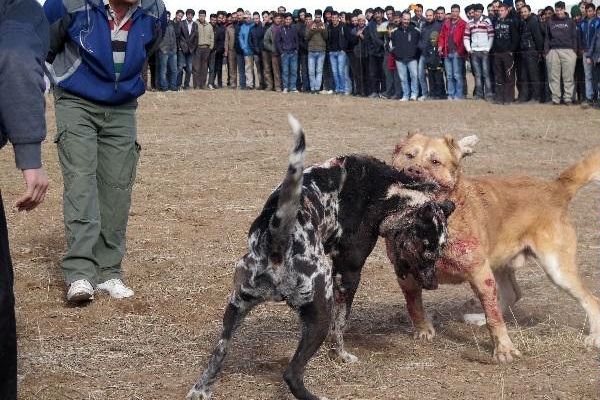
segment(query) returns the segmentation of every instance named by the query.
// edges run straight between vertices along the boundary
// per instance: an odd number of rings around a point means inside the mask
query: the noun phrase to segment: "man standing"
[[[227,59],[228,75],[228,84],[231,89],[236,89],[238,86],[238,72],[236,52],[236,44],[237,40],[236,35],[236,28],[237,22],[233,21],[233,13],[232,15],[232,21],[226,28],[224,57],[228,58]]]
[[[169,13],[167,11],[167,26],[162,40],[159,46],[159,51],[157,55],[159,59],[159,90],[164,91],[170,90],[173,91],[178,91],[177,82],[177,42],[176,29],[178,25],[175,21],[171,21]]]
[[[183,89],[186,90],[190,88],[190,81],[193,71],[193,62],[196,52],[198,44],[198,26],[193,20],[196,12],[192,9],[186,9],[186,19],[180,25],[180,39],[179,44],[184,61],[181,65],[182,65],[185,70],[185,76],[183,84]]]
[[[419,32],[411,22],[411,18],[409,12],[404,12],[402,15],[401,25],[392,34],[391,38],[392,48],[392,52],[394,56],[397,70],[401,81],[403,95],[400,101],[417,100],[419,84],[417,71],[418,67],[417,55],[420,36]],[[409,82],[409,73],[410,75],[410,85]]]
[[[464,98],[464,79],[463,74],[466,52],[463,39],[466,26],[466,22],[460,18],[460,6],[456,4],[451,6],[451,14],[450,18],[446,20],[442,26],[439,39],[439,50],[440,54],[443,58],[447,76],[448,96],[449,100],[458,100]]]
[[[544,39],[541,25],[537,16],[531,13],[531,6],[524,4],[519,11],[523,22],[520,25],[520,64],[521,72],[519,76],[522,81],[520,85],[521,90],[519,91],[518,98],[518,102],[526,102],[532,100],[538,102],[542,102],[542,86],[540,76],[540,56],[543,55]]]
[[[183,79],[183,70],[185,62],[185,58],[182,53],[180,44],[181,40],[181,27],[184,14],[184,10],[177,10],[174,21],[175,25],[175,30],[177,45],[177,79],[176,86],[179,91],[180,86],[181,87]]]
[[[50,25],[50,49],[51,73],[55,88],[55,110],[58,135],[56,140],[64,183],[64,218],[67,241],[67,250],[62,263],[63,273],[68,287],[67,300],[76,303],[93,300],[94,288],[107,292],[113,298],[131,297],[135,293],[122,282],[122,260],[125,253],[125,236],[140,147],[137,143],[136,120],[137,98],[144,93],[141,72],[146,54],[151,54],[161,39],[167,22],[164,4],[159,0],[86,0],[85,5],[67,0],[47,0],[44,9]],[[84,41],[79,34],[84,31],[89,33]],[[73,54],[86,55],[75,59]]]
[[[49,44],[48,33],[48,23],[39,4],[33,0],[0,1],[0,47],[0,149],[9,141],[13,144],[16,166],[22,172],[26,187],[24,194],[17,200],[16,206],[19,211],[31,211],[44,200],[48,184],[48,179],[42,167],[41,158],[41,143],[46,136],[44,91],[45,87],[43,67]],[[17,400],[17,351],[13,270],[9,250],[8,233],[1,193],[0,191],[0,400]]]
[[[253,20],[254,24],[250,31],[250,46],[252,50],[253,59],[256,70],[256,77],[255,88],[261,90],[265,88],[264,75],[264,67],[262,61],[262,53],[264,49],[264,39],[265,29],[261,20],[261,15],[257,12],[253,12]]]
[[[369,23],[366,30],[366,36],[368,53],[369,97],[374,98],[378,98],[384,91],[384,69],[385,65],[384,60],[384,43],[385,27],[382,20],[383,16],[382,14],[383,10],[379,7],[374,10],[373,19]]]
[[[194,73],[194,89],[205,89],[207,83],[208,65],[211,51],[214,46],[214,32],[213,28],[206,20],[206,10],[199,10],[197,23],[198,25],[198,46],[194,60],[193,75]]]
[[[429,90],[426,73],[426,59],[427,51],[431,45],[431,35],[435,32],[439,34],[441,27],[441,23],[434,19],[434,13],[433,9],[428,9],[425,13],[425,18],[421,25],[421,32],[419,44],[420,56],[418,63],[418,75],[421,91],[421,97],[418,99],[422,101],[428,99],[430,95]]]
[[[305,10],[301,9],[298,14],[298,21],[296,24],[296,28],[299,36],[298,65],[298,74],[297,87],[303,92],[310,92],[310,85],[308,71],[308,50],[306,37],[307,27],[307,14]]]
[[[223,88],[222,72],[225,43],[225,28],[224,24],[225,18],[225,12],[219,10],[216,15],[216,22],[213,26],[214,38],[214,46],[211,52],[209,66],[209,79],[208,88],[212,90],[216,87]]]
[[[267,90],[272,90],[274,87],[274,91],[281,92],[281,59],[278,51],[276,42],[281,30],[282,15],[276,14],[273,20],[273,24],[266,30],[263,42],[266,53],[263,58],[267,57],[265,63],[270,63],[272,75],[265,73],[265,79],[267,83]]]
[[[555,13],[546,23],[545,51],[551,95],[553,104],[558,105],[561,101],[561,77],[564,88],[564,92],[562,97],[566,105],[571,105],[574,91],[574,77],[576,60],[577,40],[577,36],[575,23],[565,15],[565,3],[559,0],[555,5]]]
[[[495,85],[495,102],[499,104],[507,104],[514,102],[515,78],[515,53],[518,51],[520,42],[517,21],[510,16],[510,7],[505,3],[501,3],[499,10],[499,17],[495,25],[495,33],[492,51],[493,52]]]
[[[580,43],[581,49],[585,54],[589,50],[593,39],[598,31],[600,30],[600,19],[596,15],[594,4],[589,4],[585,4],[585,18],[580,24]],[[586,100],[591,103],[597,98],[598,92],[598,83],[594,81],[593,65],[584,60],[585,89],[586,95]]]
[[[281,29],[279,34],[276,39],[276,44],[278,53],[281,54],[282,74],[283,82],[283,89],[284,93],[297,93],[296,83],[297,79],[298,51],[298,34],[294,25],[292,24],[293,20],[291,12],[285,15],[284,25]]]
[[[245,11],[244,16],[244,21],[239,30],[238,39],[240,48],[244,57],[245,75],[245,85],[242,86],[243,89],[254,89],[254,54],[250,44],[250,32],[254,25],[252,20],[252,16],[249,11]]]
[[[589,65],[593,68],[594,80],[594,84],[597,90],[598,81],[600,77],[600,29],[598,29],[595,34],[585,55],[585,63]],[[600,105],[600,96],[597,96],[595,102],[594,107],[599,109]]]
[[[308,50],[308,69],[311,93],[317,93],[320,89],[322,81],[323,67],[325,58],[328,34],[326,27],[322,20],[322,10],[316,9],[314,15],[314,21],[307,25],[306,37]]]
[[[471,65],[475,78],[475,99],[481,99],[485,98],[491,101],[492,88],[491,77],[489,72],[490,66],[489,59],[489,55],[494,39],[494,28],[490,20],[482,15],[485,7],[481,4],[472,5],[473,17],[466,25],[464,33],[464,46],[467,52],[471,57]]]
[[[346,81],[345,72],[346,64],[347,60],[345,51],[346,45],[345,26],[340,23],[338,11],[334,11],[332,14],[332,22],[328,29],[327,48],[329,53],[329,57],[332,70],[335,88],[335,93],[340,94],[344,94]]]

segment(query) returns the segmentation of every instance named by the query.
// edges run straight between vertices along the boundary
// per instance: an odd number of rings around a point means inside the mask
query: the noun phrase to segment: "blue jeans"
[[[308,52],[308,67],[310,86],[310,91],[319,91],[321,87],[323,71],[323,67],[325,59],[325,51],[318,51],[316,52]]]
[[[475,97],[483,98],[485,93],[485,98],[491,98],[492,90],[492,86],[490,72],[489,52],[475,51],[471,55],[471,64],[475,78]]]
[[[177,90],[177,56],[175,52],[163,53],[161,50],[159,53],[159,90]],[[167,72],[168,74],[168,80],[167,77]]]
[[[345,80],[345,93],[347,94],[351,94],[352,92],[352,81],[350,75],[350,64],[348,55],[346,53],[346,58],[344,74]]]
[[[463,77],[464,58],[460,57],[457,53],[450,53],[444,60],[444,64],[447,78],[448,94],[448,98],[451,99],[455,98],[460,99],[464,98]]]
[[[239,54],[235,53],[237,65],[238,73],[238,88],[245,88],[246,86],[245,64],[245,58],[243,54]]]
[[[346,58],[346,53],[343,51],[338,51],[336,52],[330,52],[329,55],[332,70],[335,86],[335,93],[345,93],[346,74],[345,76]]]
[[[396,67],[401,81],[403,94],[403,99],[416,99],[418,95],[418,61],[415,59],[408,61],[396,61]],[[409,80],[409,74],[410,76],[410,83]]]
[[[586,58],[585,60],[585,56],[583,62],[585,81],[585,85],[586,99],[591,102],[596,96],[597,87],[594,87],[593,83],[594,81],[593,76],[594,64],[588,64]]]
[[[185,77],[184,81],[183,86],[185,89],[189,88],[190,81],[192,74],[192,68],[193,54],[189,53],[185,54],[182,51],[181,56],[181,60],[179,64],[180,71],[183,72],[184,69],[185,71]]]
[[[418,78],[421,92],[421,96],[428,97],[429,97],[429,92],[427,79],[426,72],[426,65],[425,56],[421,55],[418,61]]]
[[[292,52],[285,52],[281,54],[281,64],[282,74],[283,88],[289,91],[294,91],[298,88],[296,86],[297,80],[298,58],[297,50]]]

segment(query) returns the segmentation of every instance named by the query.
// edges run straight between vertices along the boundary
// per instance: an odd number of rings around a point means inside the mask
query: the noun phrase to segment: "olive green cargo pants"
[[[80,279],[86,279],[94,286],[107,280],[121,277],[121,264],[125,251],[125,238],[132,191],[140,149],[136,141],[136,117],[137,101],[118,106],[107,106],[91,102],[57,88],[55,92],[55,108],[57,127],[56,142],[64,181],[63,208],[67,250],[62,263],[62,269],[67,284]]]

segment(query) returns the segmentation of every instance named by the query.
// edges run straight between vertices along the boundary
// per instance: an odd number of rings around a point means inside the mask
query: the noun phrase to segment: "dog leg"
[[[232,296],[232,300],[228,305],[225,312],[223,320],[223,328],[220,340],[213,351],[206,369],[199,378],[197,382],[188,393],[186,400],[193,400],[210,399],[212,392],[212,388],[222,368],[224,359],[228,351],[233,335],[247,314],[260,301],[244,301],[240,299],[234,300],[235,292]]]
[[[509,336],[498,301],[497,296],[496,282],[493,274],[487,263],[480,268],[476,269],[476,275],[471,277],[470,282],[472,288],[480,300],[485,314],[487,324],[494,346],[493,358],[500,363],[507,363],[512,361],[514,357],[520,357],[521,353],[513,344]]]
[[[347,321],[349,317],[354,297],[357,290],[360,279],[360,272],[346,272],[343,274],[336,274],[334,281],[334,300],[333,317],[331,331],[332,346],[330,354],[347,363],[353,363],[358,361],[358,357],[346,351],[345,347],[343,334],[345,330]]]
[[[521,297],[521,292],[516,280],[515,271],[512,264],[493,272],[498,290],[498,298],[503,314],[508,315],[514,305]]]
[[[545,271],[552,281],[559,287],[565,291],[579,303],[585,311],[590,325],[590,333],[585,339],[586,346],[600,348],[600,302],[598,298],[590,293],[583,284],[577,271],[575,252],[576,250],[575,246],[563,245],[560,253],[555,250],[541,251],[537,252],[540,262]],[[570,242],[565,239],[565,243]]]
[[[304,374],[307,363],[326,339],[331,321],[332,299],[327,300],[322,289],[315,294],[312,302],[304,305],[299,308],[299,313],[302,325],[301,332],[301,339],[294,355],[284,374],[284,379],[293,394],[297,399],[308,400],[327,400],[324,398],[319,398],[308,391],[304,384]]]
[[[428,341],[432,341],[435,336],[436,332],[431,321],[424,310],[422,298],[422,288],[411,274],[404,279],[398,278],[398,282],[401,288],[405,298],[408,312],[414,327],[414,338]]]

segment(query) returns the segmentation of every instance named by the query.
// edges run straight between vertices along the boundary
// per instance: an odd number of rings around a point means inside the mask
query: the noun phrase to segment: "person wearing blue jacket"
[[[587,50],[584,55],[585,59],[585,65],[592,67],[594,89],[598,90],[599,83],[600,79],[600,29],[597,29],[595,33]],[[597,95],[595,100],[594,107],[596,108],[600,108],[600,96]]]
[[[245,11],[244,16],[244,22],[240,27],[238,37],[239,45],[242,51],[244,58],[246,84],[245,89],[254,89],[254,55],[250,40],[250,32],[253,27],[254,23],[252,19],[252,15],[249,11]]]
[[[122,260],[125,253],[125,236],[140,147],[137,142],[136,121],[137,98],[145,92],[141,74],[145,59],[158,47],[167,23],[164,3],[160,0],[46,0],[44,10],[50,26],[50,49],[47,60],[51,65],[50,72],[55,88],[54,92],[57,129],[56,143],[64,182],[63,205],[67,250],[62,262],[62,270],[68,287],[67,300],[76,303],[93,300],[94,289],[106,292],[114,298],[130,297],[135,293],[122,282]]]
[[[9,142],[13,145],[16,165],[22,172],[26,188],[25,192],[16,202],[17,210],[28,211],[33,209],[43,201],[48,185],[48,178],[42,167],[41,154],[41,144],[46,135],[43,66],[49,45],[48,30],[48,23],[40,5],[34,0],[0,0],[0,149]],[[13,269],[9,249],[8,232],[1,193],[0,194],[0,400],[17,400],[17,350]]]
[[[581,22],[579,31],[580,37],[579,41],[581,49],[584,53],[588,51],[591,45],[592,41],[596,34],[596,32],[600,30],[600,19],[596,15],[596,10],[594,4],[585,4],[585,17]],[[594,82],[593,65],[584,61],[583,65],[584,67],[586,100],[591,103],[598,98],[598,88],[597,82]]]

